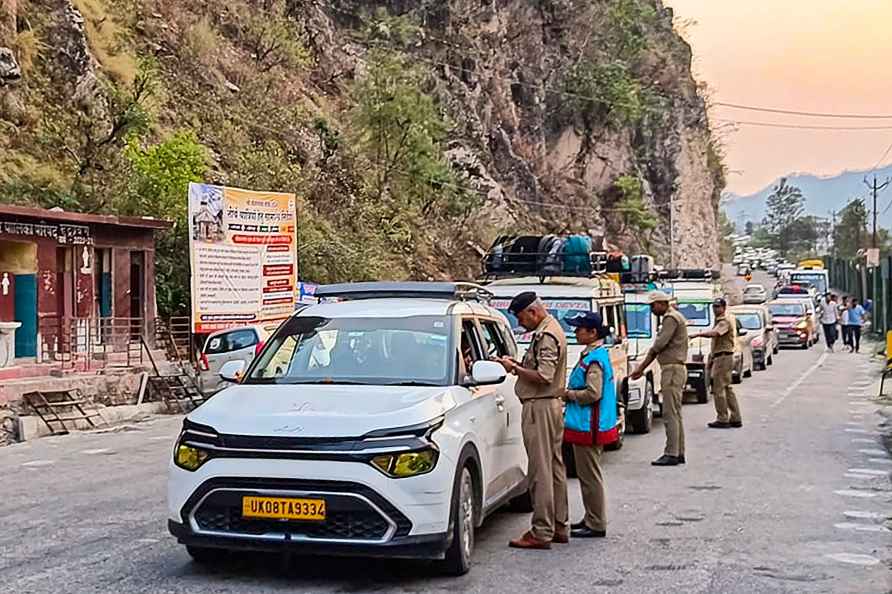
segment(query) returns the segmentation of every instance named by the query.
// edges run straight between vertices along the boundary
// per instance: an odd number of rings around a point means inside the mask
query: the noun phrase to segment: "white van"
[[[646,357],[656,338],[659,327],[659,318],[652,314],[648,297],[648,290],[626,290],[624,309],[627,328],[627,352],[630,364],[633,368]],[[630,381],[628,402],[626,408],[627,425],[636,433],[647,433],[651,427],[654,410],[662,417],[661,376],[661,367],[655,359],[647,369],[644,378],[638,382]],[[643,381],[643,386],[639,385]]]

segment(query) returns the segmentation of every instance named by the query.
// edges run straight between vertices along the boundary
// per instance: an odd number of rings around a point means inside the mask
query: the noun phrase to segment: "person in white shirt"
[[[849,299],[847,298],[843,298],[841,310],[840,323],[842,334],[843,344],[848,348],[850,352],[853,351],[852,340],[851,342],[852,334],[850,326],[848,305]]]
[[[825,339],[827,346],[827,350],[833,352],[833,346],[837,338],[836,329],[839,319],[837,304],[833,301],[830,292],[825,296],[825,301],[821,304],[819,309],[820,321],[822,325]]]

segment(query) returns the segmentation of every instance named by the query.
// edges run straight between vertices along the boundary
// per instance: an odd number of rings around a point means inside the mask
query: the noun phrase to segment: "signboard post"
[[[189,183],[189,219],[193,333],[206,333],[231,327],[246,325],[275,326],[294,311],[297,273],[295,232],[296,228],[295,195],[286,193],[258,192],[203,184]]]

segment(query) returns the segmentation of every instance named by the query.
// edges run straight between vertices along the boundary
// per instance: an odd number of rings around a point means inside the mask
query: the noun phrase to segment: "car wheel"
[[[223,560],[226,556],[227,552],[223,549],[219,549],[187,545],[186,550],[194,562],[203,565],[211,565]]]
[[[629,412],[628,420],[633,432],[639,434],[645,434],[651,431],[653,419],[653,400],[654,390],[652,380],[648,379],[645,384],[644,405],[641,409]]]
[[[462,467],[458,484],[454,487],[452,506],[454,511],[451,529],[451,544],[447,550],[443,565],[445,573],[454,576],[464,575],[469,571],[474,545],[475,515],[474,492],[474,483],[470,468],[466,465]]]
[[[704,404],[708,402],[709,398],[709,381],[704,376],[704,379],[698,382],[695,387],[697,399],[698,404]]]
[[[753,371],[753,367],[752,367],[742,373],[744,378],[748,378],[752,377]]]

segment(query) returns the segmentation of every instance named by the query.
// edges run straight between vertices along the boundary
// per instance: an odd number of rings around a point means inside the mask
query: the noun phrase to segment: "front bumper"
[[[181,544],[214,548],[268,551],[291,551],[303,554],[318,554],[441,559],[448,545],[447,530],[424,534],[412,534],[415,527],[410,519],[373,488],[353,482],[343,481],[239,477],[215,477],[201,483],[181,507],[176,519],[169,518],[168,527]],[[246,495],[281,497],[321,498],[326,501],[326,520],[321,522],[268,519],[247,519],[242,517],[241,500]]]
[[[807,330],[801,330],[793,328],[779,330],[778,335],[778,342],[779,346],[800,346],[805,345],[808,341],[808,334]]]

